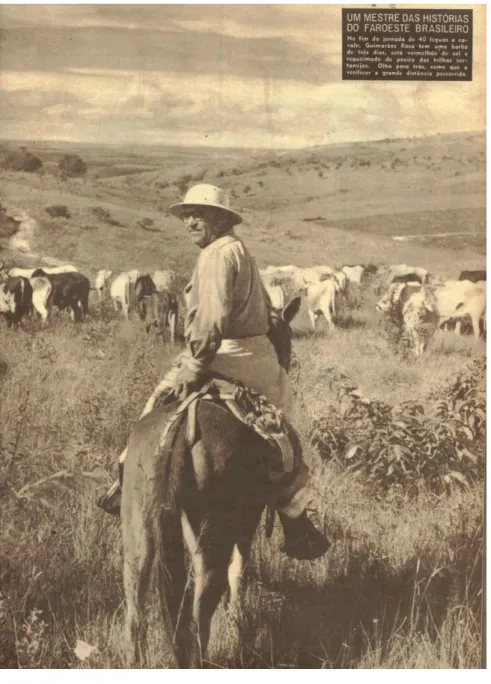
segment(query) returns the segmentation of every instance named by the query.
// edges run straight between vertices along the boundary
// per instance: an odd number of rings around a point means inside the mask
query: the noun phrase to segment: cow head
[[[131,285],[135,285],[137,280],[140,276],[140,272],[136,269],[129,271],[128,272],[129,281]]]
[[[404,283],[397,283],[389,286],[389,287],[386,293],[376,304],[376,308],[379,312],[387,314],[396,313],[399,308],[402,292],[406,286]]]
[[[15,313],[15,304],[14,293],[10,291],[7,282],[0,289],[0,313]]]
[[[341,271],[334,272],[333,278],[335,286],[336,291],[341,292],[346,292],[347,288],[348,279],[345,273]]]

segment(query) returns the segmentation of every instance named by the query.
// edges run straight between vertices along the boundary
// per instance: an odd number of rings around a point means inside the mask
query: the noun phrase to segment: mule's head
[[[277,309],[273,309],[270,315],[270,327],[268,333],[268,337],[275,348],[279,364],[288,372],[290,366],[292,350],[290,323],[297,314],[299,310],[301,302],[301,297],[296,297],[286,306],[281,310]]]

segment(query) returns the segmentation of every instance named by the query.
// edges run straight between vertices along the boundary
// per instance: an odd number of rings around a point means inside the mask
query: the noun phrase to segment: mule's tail
[[[185,422],[180,418],[169,432],[164,444],[155,461],[155,476],[153,483],[151,520],[153,525],[153,535],[155,546],[156,569],[161,610],[167,643],[171,657],[178,667],[188,667],[190,640],[190,604],[182,523],[182,513],[179,503],[185,468],[186,447],[184,439],[178,439],[179,430]]]

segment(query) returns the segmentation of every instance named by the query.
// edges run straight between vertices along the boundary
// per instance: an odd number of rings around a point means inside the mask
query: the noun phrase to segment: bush
[[[101,207],[96,207],[92,209],[93,215],[99,220],[109,225],[116,226],[123,226],[120,222],[112,218],[109,211]]]
[[[46,208],[45,211],[53,218],[67,218],[67,219],[71,218],[71,213],[65,205],[54,205]]]
[[[147,230],[151,229],[154,225],[154,221],[151,219],[146,217],[141,219],[137,222],[138,227],[143,228],[141,229]]]
[[[0,238],[9,238],[17,231],[19,224],[13,217],[8,214],[5,208],[0,203]]]
[[[87,167],[84,161],[76,154],[66,154],[58,161],[58,167],[63,177],[80,177],[85,175],[87,171]]]
[[[178,188],[179,192],[183,195],[187,192],[190,183],[193,179],[192,174],[184,174],[184,175],[175,181],[174,184]]]
[[[246,194],[250,192],[251,191],[251,187],[250,185],[246,185],[245,187],[244,185],[243,192]]]
[[[206,170],[204,169],[200,171],[199,171],[195,174],[193,179],[195,183],[197,183],[201,182],[204,178],[206,174]]]
[[[389,491],[415,495],[426,488],[438,494],[449,490],[455,485],[467,487],[472,481],[484,479],[485,431],[485,359],[478,359],[467,365],[451,385],[429,396],[434,401],[428,409],[420,402],[408,401],[394,407],[382,402],[368,399],[345,383],[338,391],[339,407],[330,406],[326,415],[314,422],[311,441],[324,460],[337,462],[342,468],[358,474],[361,480],[378,495]]]
[[[17,172],[24,172],[33,173],[43,166],[42,160],[37,157],[28,151],[25,147],[21,147],[19,150],[7,156],[3,163],[3,168]]]

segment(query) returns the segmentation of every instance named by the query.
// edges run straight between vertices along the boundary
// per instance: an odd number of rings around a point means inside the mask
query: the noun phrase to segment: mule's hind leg
[[[169,666],[184,668],[189,667],[190,654],[192,646],[190,591],[188,589],[188,582],[189,576],[186,571],[185,555],[181,527],[181,520],[167,519],[163,518],[160,530],[160,551],[157,563],[158,581],[164,630],[168,640],[167,646],[173,662]],[[186,518],[185,513],[181,513],[183,520],[182,525],[184,528]]]
[[[145,636],[146,626],[143,610],[144,599],[148,587],[154,552],[153,540],[143,520],[141,513],[135,507],[131,512],[131,517],[123,514],[122,528],[123,534],[124,558],[124,586],[127,608],[125,627],[125,633],[127,648],[127,667],[134,667],[139,663],[141,656],[141,644]]]
[[[256,530],[260,521],[262,511],[253,512],[249,502],[249,509],[245,511],[242,517],[240,527],[241,531],[236,544],[233,549],[231,560],[228,569],[228,581],[230,593],[230,608],[237,611],[240,607],[241,590],[244,579],[244,575],[249,562],[252,544]]]
[[[194,585],[193,617],[195,629],[195,637],[194,649],[191,655],[191,667],[199,667],[205,659],[209,640],[212,617],[227,586],[227,570],[232,551],[233,543],[223,544],[216,538],[211,541],[198,539],[194,534],[186,518],[183,522],[184,539],[191,554],[194,576]]]

